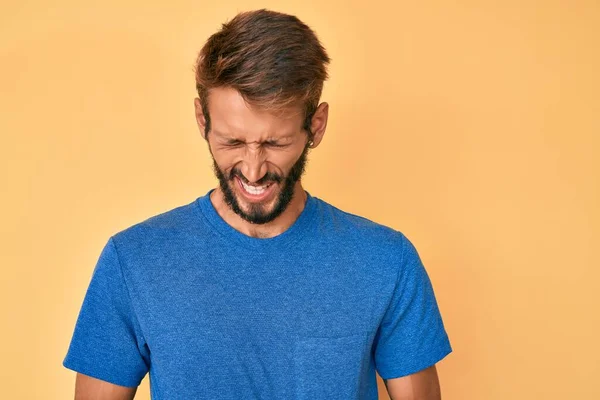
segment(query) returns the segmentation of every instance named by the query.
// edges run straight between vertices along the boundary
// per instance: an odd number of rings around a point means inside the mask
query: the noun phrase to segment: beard
[[[218,166],[213,156],[213,169],[223,193],[225,202],[231,209],[235,213],[245,220],[253,224],[264,224],[272,221],[282,214],[287,208],[293,199],[295,184],[299,181],[305,170],[309,148],[308,143],[299,158],[292,167],[287,175],[283,176],[275,173],[269,172],[256,183],[260,185],[273,184],[282,184],[280,191],[273,208],[269,211],[261,204],[250,203],[248,207],[248,212],[243,210],[232,188],[236,183],[234,180],[236,176],[244,182],[247,182],[239,169],[234,168],[226,175]]]

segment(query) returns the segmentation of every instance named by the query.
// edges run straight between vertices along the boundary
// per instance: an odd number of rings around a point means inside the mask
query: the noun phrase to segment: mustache
[[[262,178],[254,184],[261,185],[265,184],[271,182],[281,183],[284,178],[278,174],[271,172],[267,172]],[[249,182],[243,175],[239,169],[234,168],[230,171],[228,179],[233,180],[236,176],[240,178],[244,183],[249,184]]]

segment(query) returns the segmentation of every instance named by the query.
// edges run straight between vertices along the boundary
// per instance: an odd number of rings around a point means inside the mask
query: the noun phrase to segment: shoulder
[[[403,253],[402,252],[413,245],[402,230],[372,220],[363,216],[343,210],[319,198],[315,198],[322,228],[329,231],[337,237],[343,238],[343,240],[360,242],[362,247],[367,246],[371,250],[380,249],[386,252]]]
[[[171,241],[179,237],[189,236],[188,234],[199,226],[199,215],[196,204],[197,199],[185,204],[181,205],[147,218],[118,231],[113,234],[112,238],[117,247],[127,247],[150,246],[166,241]]]

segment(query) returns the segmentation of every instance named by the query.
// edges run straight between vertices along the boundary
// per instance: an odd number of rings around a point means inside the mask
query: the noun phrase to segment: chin
[[[241,209],[246,213],[251,213],[255,210],[260,210],[261,214],[268,214],[272,212],[276,208],[276,204],[278,199],[278,194],[271,199],[263,201],[259,201],[255,202],[249,200],[245,198],[243,194],[236,193],[236,199]]]

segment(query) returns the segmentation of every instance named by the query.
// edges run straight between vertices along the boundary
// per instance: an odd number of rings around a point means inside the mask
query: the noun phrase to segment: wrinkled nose
[[[262,153],[261,149],[247,148],[240,170],[244,176],[250,183],[254,183],[260,180],[267,172],[267,164]]]

